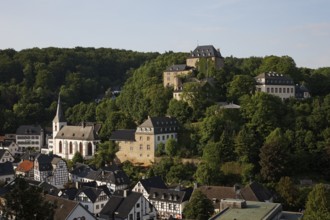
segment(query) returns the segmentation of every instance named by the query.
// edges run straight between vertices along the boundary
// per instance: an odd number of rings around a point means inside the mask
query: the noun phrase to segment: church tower
[[[62,127],[67,125],[67,122],[65,120],[64,113],[63,115],[62,109],[60,96],[60,94],[58,98],[57,109],[56,114],[53,120],[53,139],[55,138],[58,132]]]

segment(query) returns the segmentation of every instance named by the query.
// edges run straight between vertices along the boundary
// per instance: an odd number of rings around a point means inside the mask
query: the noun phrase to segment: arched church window
[[[62,153],[62,141],[60,141],[59,144],[59,153]]]

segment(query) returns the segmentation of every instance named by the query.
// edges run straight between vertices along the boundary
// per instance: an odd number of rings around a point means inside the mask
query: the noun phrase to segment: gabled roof
[[[94,129],[94,126],[63,126],[57,134],[55,138],[58,139],[66,139],[85,140],[89,140],[91,141],[96,140],[98,139],[98,135],[96,133]]]
[[[74,175],[78,176],[82,178],[86,177],[89,172],[93,170],[91,167],[86,164],[78,163],[77,162],[74,166],[74,169],[70,172],[73,176]]]
[[[135,129],[127,129],[123,130],[119,130],[113,131],[110,137],[110,140],[123,141],[135,141]]]
[[[219,209],[221,199],[225,199],[229,198],[234,199],[237,197],[236,191],[234,187],[218,186],[201,186],[197,189],[199,190],[210,200],[213,202],[214,207]]]
[[[52,155],[40,154],[36,156],[35,160],[37,160],[39,166],[38,167],[39,171],[51,171],[53,170],[52,163],[56,164],[59,160],[63,160],[56,155]]]
[[[102,188],[86,187],[84,187],[80,189],[79,190],[76,195],[77,198],[81,193],[84,193],[92,202],[93,203],[94,203],[101,193],[104,192],[104,189]]]
[[[165,183],[160,176],[156,176],[145,179],[142,179],[139,181],[144,188],[149,193],[151,188],[167,189],[168,188]]]
[[[42,130],[41,126],[39,125],[22,125],[18,127],[16,131],[16,135],[40,135],[40,134]]]
[[[14,175],[14,171],[13,167],[12,162],[6,161],[8,162],[2,163],[0,163],[0,176],[10,175]]]
[[[11,156],[11,154],[8,150],[4,149],[0,149],[0,157],[1,159],[6,152],[8,152]]]
[[[151,188],[150,190],[148,199],[151,200],[161,201],[175,203],[181,203],[189,200],[191,195],[193,191],[193,188],[188,188],[179,190],[173,189],[167,189]]]
[[[213,45],[205,45],[203,46],[197,46],[195,50],[190,53],[189,58],[193,58],[208,57],[217,57],[222,58],[222,56],[219,50],[216,50]]]
[[[269,190],[259,183],[257,182],[253,182],[251,183],[240,190],[240,195],[241,193],[242,198],[248,201],[258,201],[263,202],[268,201],[272,198],[272,194]]]
[[[48,194],[57,196],[60,191],[59,189],[52,185],[48,183],[43,181],[44,182],[42,182],[37,186],[41,188],[42,188],[43,192],[46,194]]]
[[[79,202],[65,199],[58,197],[50,195],[45,195],[45,200],[52,203],[56,204],[56,207],[54,215],[54,220],[63,220],[67,219],[74,210],[79,206],[80,206],[90,215],[86,216],[86,219],[96,219],[93,215],[88,212]],[[84,215],[86,214],[85,212]]]
[[[127,218],[129,213],[134,207],[137,202],[142,196],[142,194],[140,193],[130,191],[126,191],[126,197],[124,191],[120,190],[115,192],[113,196],[111,196],[109,200],[101,211],[100,214],[101,217],[110,218],[114,217],[121,218]]]
[[[178,131],[179,124],[177,120],[175,118],[171,117],[148,117],[148,119],[144,121],[141,125],[139,125],[136,131],[136,133],[144,133],[146,132],[154,134],[171,133],[177,133]]]
[[[24,172],[28,172],[32,170],[34,165],[33,161],[27,160],[23,160],[23,162],[19,163],[16,169],[16,171],[22,172],[26,173]]]
[[[178,65],[173,65],[168,67],[166,70],[168,72],[172,72],[183,71],[192,69],[192,67],[190,67],[185,64],[176,64]]]

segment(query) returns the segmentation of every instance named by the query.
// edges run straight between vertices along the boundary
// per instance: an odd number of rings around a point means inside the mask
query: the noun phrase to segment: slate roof
[[[48,194],[57,196],[60,191],[59,189],[52,185],[46,182],[42,182],[37,186],[41,188],[42,188],[42,189],[45,194]]]
[[[252,182],[252,183],[246,186],[242,189],[240,191],[242,198],[248,201],[258,201],[263,202],[268,201],[272,198],[272,194],[269,190],[259,183],[257,182]]]
[[[38,171],[52,171],[53,169],[52,164],[56,164],[59,160],[63,160],[56,155],[50,155],[40,154],[36,156],[35,160],[37,160],[39,165],[38,169],[40,170]]]
[[[208,57],[217,57],[222,58],[222,56],[219,50],[216,50],[213,45],[205,45],[203,46],[197,46],[195,50],[190,53],[189,58],[193,58]]]
[[[22,159],[20,160],[29,160],[34,161],[35,159],[39,154],[38,152],[27,151],[27,153],[26,151],[23,155],[22,154],[20,158]]]
[[[63,126],[57,134],[55,138],[58,139],[68,139],[83,140],[87,140],[91,141],[96,140],[98,139],[98,135],[96,133],[94,129],[94,126],[70,126],[66,125],[68,126]]]
[[[84,187],[80,189],[79,190],[76,195],[76,199],[81,193],[84,193],[92,202],[93,204],[99,196],[103,191],[107,194],[103,188],[86,187]]]
[[[39,125],[22,125],[18,127],[16,131],[16,135],[40,135],[40,134],[42,130],[41,126]]]
[[[115,194],[111,196],[109,200],[101,211],[100,213],[100,217],[103,218],[108,219],[112,219],[114,216],[117,220],[117,218],[121,218],[123,219],[127,218],[130,212],[134,207],[137,202],[142,196],[142,194],[137,192],[127,191],[127,195],[128,196],[124,197],[124,191],[120,190],[115,192]]]
[[[148,117],[148,119],[144,121],[141,125],[139,125],[137,130],[136,133],[140,133],[141,131],[143,134],[143,130],[148,131],[150,132],[150,128],[153,128],[152,133],[155,134],[170,133],[174,133],[178,132],[179,123],[178,122],[175,118],[171,117]]]
[[[58,193],[58,197],[59,196],[63,198],[69,199],[70,200],[74,200],[78,192],[78,189],[74,187],[70,188],[69,188],[61,190],[62,191]]]
[[[94,170],[91,167],[85,164],[80,163],[76,163],[73,170],[69,172],[73,175],[75,175],[83,178],[83,177],[87,176],[88,173],[92,170]]]
[[[288,76],[274,72],[268,72],[266,73],[262,73],[260,74],[256,77],[255,78],[257,82],[257,84],[272,85],[294,85],[294,83],[291,77],[289,76]],[[265,79],[265,81],[264,83],[260,82],[260,79]]]
[[[65,199],[58,197],[50,195],[45,195],[45,200],[49,202],[55,203],[57,205],[55,211],[54,216],[54,220],[63,220],[67,219],[72,212],[79,206],[81,206],[84,210],[90,214],[90,215],[85,218],[88,219],[96,219],[93,215],[88,212],[79,202]]]
[[[178,65],[173,65],[168,67],[166,70],[168,72],[172,72],[183,71],[192,69],[192,67],[190,67],[185,64],[176,64]]]
[[[14,175],[14,171],[13,167],[12,162],[6,161],[8,162],[2,163],[0,163],[0,176],[10,175]]]
[[[127,129],[123,130],[119,130],[113,131],[110,137],[110,140],[123,141],[135,141],[135,129]]]
[[[23,172],[28,172],[32,170],[34,165],[33,161],[27,160],[23,160],[23,162],[19,163],[16,169],[16,171]]]
[[[193,188],[188,188],[179,190],[173,189],[167,189],[151,188],[150,190],[148,199],[151,200],[161,201],[174,203],[178,203],[178,204],[189,200],[191,195],[193,191]]]
[[[139,181],[144,188],[149,193],[151,188],[168,189],[168,188],[165,183],[160,176],[156,176],[145,179],[142,179]]]
[[[57,105],[57,109],[55,117],[54,117],[53,121],[58,122],[64,122],[66,121],[63,113],[62,108],[60,96],[59,94]]]

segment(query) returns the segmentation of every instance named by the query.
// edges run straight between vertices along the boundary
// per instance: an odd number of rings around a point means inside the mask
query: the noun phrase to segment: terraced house
[[[148,119],[138,126],[136,130],[118,130],[113,132],[110,140],[116,141],[119,146],[119,150],[116,154],[117,158],[122,162],[127,160],[135,164],[147,166],[152,164],[155,160],[155,152],[159,144],[161,143],[165,144],[167,140],[171,138],[177,141],[177,134],[179,127],[178,121],[174,118],[168,117],[148,117]]]

